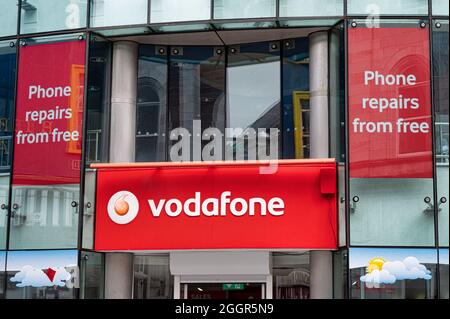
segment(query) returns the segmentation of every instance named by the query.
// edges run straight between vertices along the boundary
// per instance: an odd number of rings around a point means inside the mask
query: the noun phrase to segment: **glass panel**
[[[166,115],[167,105],[166,101],[167,93],[167,48],[150,45],[142,45],[139,47],[138,82],[136,121],[136,162],[145,162],[166,161]]]
[[[449,299],[449,250],[447,249],[439,249],[439,269],[440,295],[440,299]]]
[[[75,298],[76,288],[78,288],[78,250],[41,250],[39,251],[9,251],[7,261],[7,284],[6,297],[9,299],[71,299]]]
[[[184,21],[207,20],[211,19],[211,0],[191,0],[187,1],[171,0],[151,0],[151,10],[150,23],[156,23],[171,22]]]
[[[376,246],[390,245],[395,246],[434,246],[433,176],[432,163],[432,156],[429,53],[429,29],[418,27],[418,21],[415,27],[368,28],[358,27],[349,29],[349,126],[350,196],[351,245]]]
[[[113,26],[120,25],[124,25],[143,24],[147,23],[148,9],[148,0],[129,0],[125,1],[121,0],[91,0],[90,19],[90,23],[91,27]]]
[[[225,122],[224,100],[225,72],[225,51],[223,47],[211,47],[197,46],[195,47],[171,47],[169,74],[169,129],[171,133],[168,153],[171,161],[206,160],[222,159],[221,149],[215,148],[202,156],[202,150],[204,146],[213,140],[218,142],[221,147],[222,141],[211,134],[223,134]],[[189,145],[193,145],[191,153],[191,147],[181,148],[183,141],[191,141],[190,137],[186,138],[187,134],[192,134],[198,138],[193,138]],[[200,135],[203,135],[200,145]]]
[[[110,79],[111,57],[111,43],[99,37],[93,36],[90,43],[88,64],[89,69],[87,97],[87,124],[86,151],[85,153],[87,165],[97,162],[108,162],[108,136],[110,99]]]
[[[124,28],[105,30],[96,30],[97,33],[103,36],[108,37],[120,36],[131,35],[139,35],[152,33],[150,29],[146,27],[138,27],[136,28]]]
[[[282,81],[283,89],[283,158],[287,159],[300,158],[309,158],[310,145],[309,136],[309,42],[307,37],[293,40],[283,41],[283,77]]]
[[[204,31],[212,29],[212,27],[208,24],[175,24],[177,25],[172,25],[154,26],[150,27],[156,32],[180,32],[199,31]]]
[[[395,1],[387,0],[347,0],[347,9],[349,15],[374,15],[372,16],[381,15],[428,15],[428,0],[399,0]]]
[[[310,255],[308,251],[304,252],[274,252],[272,259],[273,291],[273,299],[310,299]]]
[[[231,0],[214,0],[214,19],[228,19],[249,18],[253,18],[276,17],[276,0],[255,0],[251,1]]]
[[[311,16],[339,16],[343,15],[344,3],[343,5],[344,0],[280,0],[280,17]]]
[[[173,277],[170,273],[169,264],[169,255],[151,255],[147,256],[134,256],[134,276],[133,299],[173,299]]]
[[[215,23],[214,26],[218,29],[229,30],[236,29],[240,29],[261,28],[269,28],[276,27],[276,23],[272,21],[256,21],[254,22],[230,23]]]
[[[449,196],[449,26],[448,21],[434,21],[433,26],[432,38],[433,42],[433,74],[434,88],[435,134],[435,146],[436,168],[438,204],[439,210],[438,214],[439,240],[439,246],[449,246],[449,206],[448,202]]]
[[[21,23],[20,32],[23,34],[61,30],[82,28],[86,26],[87,0],[23,0],[21,6]]]
[[[78,222],[78,211],[82,132],[84,100],[85,40],[63,42],[50,42],[33,45],[31,41],[20,49],[20,58],[18,78],[13,178],[13,189],[11,209],[10,249],[51,248],[77,248]]]
[[[449,4],[448,0],[432,0],[432,14],[435,15],[443,15],[448,16],[449,14]]]
[[[437,290],[436,272],[437,264],[437,253],[436,249],[410,249],[388,248],[351,248],[349,251],[349,261],[351,281],[351,299],[435,299]]]
[[[0,16],[0,37],[5,36],[13,35],[17,34],[17,26],[18,4],[18,0],[3,0],[1,5]]]
[[[343,249],[338,251],[333,252],[333,299],[348,299],[347,291],[348,279],[348,273],[347,269],[348,261],[348,249]]]
[[[6,251],[0,251],[0,299],[3,299],[5,296],[5,283],[6,275],[5,277],[6,267]]]
[[[9,194],[10,172],[11,167],[12,133],[15,94],[16,68],[16,48],[9,46],[16,42],[6,41],[0,43],[0,249],[6,249],[7,224],[8,220],[7,216],[9,201]]]
[[[234,131],[227,134],[226,149],[226,159],[271,159],[279,158],[280,143],[279,139],[281,126],[280,121],[280,88],[280,63],[280,42],[264,42],[230,47],[228,59],[227,76],[227,128]]]
[[[81,280],[80,285],[81,290],[80,293],[80,298],[85,299],[104,299],[104,254],[100,253],[88,252],[81,252],[81,272],[80,276]]]

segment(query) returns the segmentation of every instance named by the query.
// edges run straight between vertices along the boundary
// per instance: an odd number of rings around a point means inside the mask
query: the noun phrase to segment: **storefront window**
[[[166,161],[166,150],[167,94],[167,48],[150,45],[142,45],[139,47],[138,82],[136,118],[136,162],[145,162]]]
[[[433,15],[437,15],[448,16],[449,14],[449,2],[446,0],[432,0],[432,13]]]
[[[348,261],[348,249],[342,249],[341,250],[333,252],[333,299],[348,299],[347,287],[348,285],[348,273],[347,269]]]
[[[440,299],[449,299],[449,250],[447,249],[439,249],[439,269],[440,295]]]
[[[80,284],[80,298],[85,299],[104,299],[104,254],[100,253],[91,252],[87,252],[81,251]]]
[[[73,299],[76,295],[76,289],[79,288],[78,277],[78,250],[41,250],[39,251],[8,251],[6,285],[6,297],[9,299]]]
[[[326,16],[339,16],[343,15],[344,4],[344,0],[299,0],[280,0],[280,17],[291,17]]]
[[[9,196],[9,191],[12,145],[12,132],[14,108],[15,90],[16,64],[16,52],[15,41],[0,42],[0,249],[4,249],[6,245],[7,226],[8,220],[7,216],[8,212]]]
[[[351,282],[351,299],[435,299],[437,290],[436,272],[437,264],[437,253],[435,249],[410,249],[388,248],[351,248],[349,252],[349,259]]]
[[[21,5],[21,22],[20,33],[23,34],[52,31],[71,29],[76,29],[86,27],[87,0],[22,0]]]
[[[31,39],[24,40],[26,45],[21,46],[19,62],[13,172],[12,177],[13,188],[11,206],[10,249],[61,248],[77,248],[79,211],[79,192],[83,117],[84,107],[84,81],[86,44],[80,34],[65,36],[65,42],[60,36],[55,43],[53,38],[41,39],[35,45]]]
[[[350,28],[348,46],[349,115],[348,132],[349,136],[350,214],[350,241],[352,245],[373,246],[434,246],[433,172],[432,157],[431,111],[429,37],[428,27],[421,28],[418,21],[407,25],[394,25],[378,28],[366,28],[362,23]]]
[[[432,36],[433,44],[433,58],[434,104],[435,145],[438,209],[439,246],[449,246],[449,205],[448,203],[449,195],[449,100],[449,26],[448,21],[433,21],[433,28]]]
[[[225,19],[254,18],[275,17],[276,13],[276,0],[257,0],[251,1],[229,0],[214,0],[214,19]]]
[[[188,1],[168,0],[151,0],[151,6],[150,23],[178,22],[183,21],[208,20],[211,18],[211,0],[192,0]]]
[[[13,35],[17,34],[17,26],[18,4],[18,0],[4,0],[1,5],[0,16],[0,36],[6,36]]]
[[[242,160],[246,159],[279,158],[281,125],[280,120],[281,81],[280,76],[280,41],[266,42],[251,44],[245,44],[237,46],[231,46],[228,50],[227,83],[227,127],[234,130],[233,141],[230,133],[227,137],[226,154],[232,154],[233,158]],[[261,141],[265,140],[265,143],[257,143],[257,136]],[[271,150],[272,145],[277,146]]]
[[[309,252],[298,253],[290,252],[273,252],[273,259],[272,273],[273,277],[273,299],[310,299],[310,259]]]
[[[129,0],[125,1],[121,0],[91,0],[90,16],[90,23],[91,27],[115,26],[124,25],[143,24],[147,23],[148,9],[148,0]]]
[[[197,46],[193,47],[171,47],[169,71],[169,123],[170,141],[169,157],[171,161],[185,160],[192,160],[196,161],[212,159],[223,159],[218,147],[202,156],[203,146],[209,143],[213,139],[206,129],[212,128],[218,130],[223,134],[225,122],[224,114],[225,60],[225,49],[221,47],[210,47]],[[182,146],[181,141],[182,135],[184,140],[189,140],[192,147],[180,148],[172,146],[176,144]],[[185,139],[188,132],[194,137]],[[192,149],[191,154],[185,153],[186,149]],[[219,138],[217,143],[221,143]]]
[[[309,158],[310,150],[309,128],[310,130],[309,119],[310,112],[309,105],[309,43],[308,38],[301,38],[293,40],[286,40],[283,44],[283,80],[282,78],[283,91],[283,158],[287,159],[298,158]]]
[[[347,9],[349,15],[419,15],[428,15],[428,0],[400,0],[396,1],[386,0],[347,0]]]
[[[146,256],[134,256],[134,276],[133,299],[169,299],[173,298],[173,277],[170,273],[169,264],[169,255],[150,255]]]

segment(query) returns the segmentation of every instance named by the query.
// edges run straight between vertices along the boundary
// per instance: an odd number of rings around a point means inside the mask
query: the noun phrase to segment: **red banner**
[[[18,88],[16,115],[13,178],[13,185],[40,185],[63,184],[78,184],[80,179],[80,168],[82,137],[85,59],[85,40],[79,41],[32,45],[21,47],[19,59]]]
[[[432,141],[430,83],[429,29],[416,27],[418,28],[352,28],[348,31],[349,105],[349,144],[350,178],[432,178]]]
[[[92,165],[98,168],[97,184],[95,250],[158,250],[193,249],[335,249],[337,245],[336,184],[336,165],[332,159],[320,162],[308,161],[281,161],[275,174],[259,174],[259,164],[229,164],[225,165],[183,164],[166,166],[130,167],[113,167],[106,165]]]

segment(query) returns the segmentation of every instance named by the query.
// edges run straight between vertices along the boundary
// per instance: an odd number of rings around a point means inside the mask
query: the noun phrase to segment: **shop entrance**
[[[180,286],[180,295],[182,299],[208,299],[253,300],[265,299],[266,295],[265,289],[266,287],[265,283],[247,283],[243,282],[235,283],[219,283],[216,282],[212,283],[182,283]]]

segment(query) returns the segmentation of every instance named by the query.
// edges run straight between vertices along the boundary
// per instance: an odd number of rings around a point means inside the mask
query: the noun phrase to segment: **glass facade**
[[[148,0],[130,0],[125,2],[118,0],[91,0],[91,8],[90,25],[93,27],[100,27],[122,25],[145,24],[148,19]]]
[[[0,37],[5,36],[15,35],[17,32],[18,0],[6,0],[2,2],[2,9],[0,12]]]
[[[327,31],[327,87],[323,93],[327,96],[328,153],[338,164],[339,249],[332,253],[333,297],[360,299],[448,299],[449,194],[448,33],[448,2],[435,0],[384,1],[338,0],[258,0],[254,1],[210,0],[181,1],[169,0],[2,0],[0,17],[0,298],[59,299],[98,299],[106,297],[105,253],[95,251],[97,173],[90,164],[110,162],[111,134],[111,85],[115,40],[139,42],[136,63],[136,115],[132,138],[135,150],[134,162],[167,162],[213,160],[311,159],[312,103],[311,39],[316,31]],[[133,255],[132,280],[132,297],[136,299],[173,299],[176,279],[171,272],[169,254],[143,252]],[[305,299],[311,297],[311,253],[306,252],[273,252],[273,297],[279,299]],[[400,120],[404,128],[424,124],[428,134],[375,136],[387,126],[378,126],[371,136],[356,136],[354,129],[366,123],[396,123]],[[372,80],[388,82],[388,75],[414,75],[414,84],[389,84],[380,92],[378,84],[368,89],[367,97],[360,95]],[[185,286],[187,296],[200,296],[198,287],[229,296],[218,283]],[[402,107],[377,107],[385,97],[399,101]],[[66,143],[39,145],[38,138],[46,136]],[[358,113],[355,100],[370,99],[373,94],[377,100],[362,102],[367,112]],[[259,283],[247,283],[256,296],[266,285]],[[360,70],[367,76],[373,69],[382,72],[372,79],[362,78]],[[413,113],[407,106],[416,96],[420,101]],[[22,144],[33,144],[37,148],[24,149]],[[250,137],[266,143],[255,145]]]
[[[20,33],[25,34],[61,30],[85,28],[87,24],[87,19],[86,15],[87,9],[87,0],[21,0],[21,12]]]
[[[150,15],[150,22],[153,23],[178,22],[184,21],[207,20],[211,18],[211,0],[192,0],[188,2],[187,1],[167,0],[154,0],[151,2]]]

